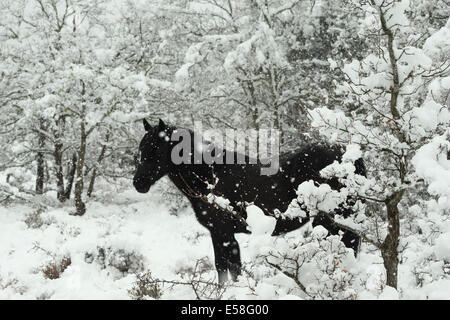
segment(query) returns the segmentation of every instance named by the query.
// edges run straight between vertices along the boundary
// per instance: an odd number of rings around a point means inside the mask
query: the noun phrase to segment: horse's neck
[[[169,170],[169,178],[180,190],[188,194],[195,195],[205,195],[207,192],[207,186],[209,183],[213,183],[212,178],[213,169],[205,163],[195,164],[194,138],[194,134],[190,129],[191,138],[190,163],[184,163],[177,165],[173,164],[170,158],[170,155],[175,144],[172,145],[169,151],[169,159],[170,163]]]
[[[192,197],[203,196],[208,193],[208,184],[213,183],[211,174],[208,176],[207,172],[202,164],[184,164],[182,165],[174,166],[169,172],[169,178],[176,186],[180,190]]]

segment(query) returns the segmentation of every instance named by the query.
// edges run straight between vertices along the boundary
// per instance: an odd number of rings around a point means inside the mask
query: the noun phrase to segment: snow
[[[220,8],[218,5],[214,5],[209,3],[205,3],[194,1],[188,3],[188,7],[194,12],[203,14],[210,13],[214,14],[221,17],[223,19],[228,19],[230,18],[225,9]]]
[[[150,269],[156,277],[166,278],[176,278],[176,272],[191,262],[206,256],[212,259],[212,247],[210,239],[203,228],[195,221],[195,217],[190,213],[184,212],[178,217],[169,214],[168,208],[160,204],[161,199],[138,194],[131,190],[118,195],[111,204],[89,203],[87,214],[82,217],[70,216],[71,207],[53,209],[43,214],[44,218],[55,221],[38,229],[28,229],[24,221],[26,215],[33,210],[25,207],[0,208],[0,254],[2,258],[0,269],[0,284],[4,284],[9,279],[17,279],[17,284],[0,291],[0,299],[35,299],[42,295],[46,295],[52,299],[129,299],[128,291],[135,279],[134,274],[123,274],[114,267],[108,266],[103,270],[96,262],[87,263],[85,257],[86,252],[97,252],[98,247],[120,249],[143,256],[145,267]],[[44,251],[34,248],[36,243],[42,248],[59,256],[66,254],[70,255],[72,263],[62,274],[60,278],[53,280],[45,279],[40,271],[41,267],[51,259]],[[20,288],[26,288],[22,294]]]
[[[331,212],[338,207],[342,200],[346,196],[336,190],[332,190],[328,184],[322,184],[316,187],[313,180],[309,180],[300,184],[297,191],[297,195],[301,196],[304,203],[307,207],[310,210],[327,212]]]
[[[439,236],[436,241],[435,248],[435,252],[436,256],[438,259],[442,259],[448,261],[450,261],[450,232],[446,233],[444,233]]]
[[[19,205],[0,208],[0,254],[2,261],[0,268],[0,299],[131,299],[129,292],[136,280],[136,274],[149,269],[155,279],[182,280],[184,270],[192,269],[198,260],[204,258],[212,265],[214,261],[212,243],[208,232],[196,220],[190,207],[180,210],[177,215],[170,214],[169,205],[157,190],[148,194],[140,194],[130,189],[118,193],[106,190],[101,192],[102,201],[89,201],[86,215],[82,217],[69,215],[73,206],[52,207],[41,214],[43,222],[39,228],[29,228],[25,220],[36,211],[31,206]],[[235,285],[226,290],[223,299],[305,299],[310,298],[297,288],[293,280],[273,270],[259,260],[261,256],[271,252],[276,255],[286,252],[306,258],[300,274],[300,279],[310,293],[326,291],[334,283],[347,283],[345,290],[336,294],[335,298],[378,299],[450,299],[449,281],[439,277],[418,289],[411,272],[424,258],[435,254],[437,259],[429,273],[441,275],[444,264],[450,257],[450,225],[442,225],[444,232],[438,237],[432,250],[424,250],[424,246],[412,238],[406,239],[410,243],[403,255],[405,261],[400,266],[400,291],[384,286],[385,275],[381,257],[374,255],[364,243],[360,255],[355,259],[352,251],[344,248],[338,236],[328,237],[328,231],[320,225],[312,229],[309,223],[303,228],[275,238],[270,235],[274,228],[275,219],[264,215],[260,208],[250,204],[247,208],[249,228],[252,234],[238,234],[236,238],[240,244],[243,264],[254,272],[256,279],[241,277]],[[49,262],[59,259],[64,256],[70,256],[72,262],[59,278],[51,280],[44,277],[42,270]],[[164,287],[161,299],[193,299],[196,295],[187,287],[178,287],[171,289]],[[128,273],[118,270],[124,258],[119,252],[131,255],[133,264]],[[203,276],[209,279],[215,279],[217,273],[212,269],[204,272]],[[330,274],[326,270],[337,263],[339,267]],[[99,247],[105,250],[103,261],[99,255]],[[428,210],[438,210],[442,204],[436,204]]]
[[[348,144],[346,148],[346,152],[343,154],[342,159],[343,162],[347,162],[349,161],[353,162],[361,158],[362,157],[362,153],[360,149],[360,146],[355,144]]]
[[[431,131],[436,129],[438,125],[446,125],[450,124],[450,113],[448,109],[439,104],[434,101],[429,100],[419,107],[413,108],[412,113],[412,124],[418,126],[422,127],[425,131]]]
[[[152,86],[164,89],[170,89],[172,85],[172,83],[168,81],[165,81],[157,79],[150,78],[149,80],[148,78],[148,83]]]
[[[265,23],[261,22],[258,26],[258,29],[251,38],[241,43],[233,50],[228,53],[224,61],[223,66],[227,73],[233,74],[240,69],[246,70],[247,69],[257,70],[261,67],[265,67],[268,65],[272,65],[284,68],[288,66],[283,49],[276,41],[274,31],[269,28]]]
[[[96,57],[100,63],[104,64],[108,64],[112,62],[116,53],[114,50],[110,49],[106,49],[100,48],[102,49],[96,49],[94,53],[95,53]]]
[[[438,31],[431,35],[425,42],[423,48],[426,53],[431,57],[435,57],[441,54],[445,54],[449,52],[450,48],[450,17],[445,26]]]
[[[189,79],[189,68],[194,64],[190,62],[183,64],[175,74],[175,88],[178,90],[182,90],[186,84],[186,83]]]
[[[269,235],[273,232],[276,223],[276,219],[272,217],[264,215],[263,211],[257,206],[251,205],[246,208],[247,214],[248,215],[246,220],[249,226],[249,230],[256,235]]]
[[[117,0],[100,4],[74,3],[61,30],[55,30],[53,15],[44,14],[37,2],[11,1],[1,8],[0,85],[4,149],[0,156],[0,299],[129,299],[142,274],[151,272],[153,279],[182,281],[196,276],[213,282],[217,281],[210,233],[198,223],[186,198],[173,200],[172,191],[162,180],[147,194],[139,194],[117,176],[132,173],[131,157],[143,130],[133,122],[146,117],[169,117],[174,125],[191,123],[195,119],[208,119],[208,126],[224,125],[235,128],[274,127],[276,119],[286,135],[287,149],[297,144],[297,129],[306,125],[305,138],[317,139],[309,130],[309,123],[326,141],[347,147],[343,157],[320,171],[321,178],[337,177],[343,187],[334,191],[329,185],[287,177],[298,182],[297,195],[286,212],[275,214],[288,218],[313,216],[320,212],[332,212],[345,202],[357,213],[347,218],[336,216],[335,221],[365,234],[371,241],[363,242],[357,257],[341,243],[342,233],[332,236],[323,226],[312,227],[311,220],[298,230],[272,238],[276,220],[254,205],[247,207],[248,234],[237,234],[245,272],[233,283],[227,283],[222,299],[450,299],[450,130],[448,57],[450,52],[450,19],[427,19],[433,10],[443,12],[438,0],[352,1],[359,17],[341,16],[331,1],[218,2],[204,1],[133,1]],[[82,217],[75,216],[73,199],[61,205],[56,198],[53,143],[62,142],[64,169],[73,152],[80,151],[79,130],[84,121],[89,134],[84,169],[88,181],[102,145],[108,146],[93,197],[87,200],[87,213]],[[403,188],[407,189],[401,202],[398,288],[389,287],[380,251],[369,242],[381,242],[387,234],[386,199]],[[37,127],[45,136],[45,195],[34,195],[36,177]],[[191,286],[163,286],[161,299],[196,299]],[[201,199],[238,216],[228,199],[214,194],[215,183],[206,185],[212,193]],[[309,118],[296,124],[288,120],[298,104],[306,106]],[[368,178],[355,174],[354,161],[360,158],[365,160]],[[400,85],[396,110],[391,106],[394,89]],[[359,196],[367,200],[350,205],[347,196]],[[213,145],[196,145],[197,151],[208,151]],[[64,1],[49,9],[64,12]],[[330,37],[324,42],[315,37],[329,31]],[[114,140],[104,144],[105,133],[114,134]],[[395,61],[399,84],[393,82]],[[362,43],[350,44],[348,35]],[[391,33],[380,28],[384,20]],[[200,260],[202,270],[193,272]],[[346,77],[339,76],[341,66]],[[395,57],[391,62],[390,47]],[[320,68],[329,66],[329,73]]]
[[[432,139],[431,142],[421,147],[411,161],[416,168],[417,174],[425,179],[429,184],[428,189],[431,194],[444,195],[450,195],[450,160],[447,160],[446,150],[450,150],[450,143],[448,139],[449,132],[441,136],[437,136]]]
[[[427,299],[436,300],[449,300],[450,284],[450,280],[440,280],[426,286],[423,289]]]
[[[382,300],[398,300],[399,298],[399,294],[395,288],[388,286],[386,286],[381,294],[380,293],[379,299]]]

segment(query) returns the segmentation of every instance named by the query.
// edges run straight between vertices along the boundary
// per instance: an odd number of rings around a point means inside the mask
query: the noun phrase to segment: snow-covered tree
[[[99,12],[107,2],[36,1],[30,2],[15,2],[14,6],[3,8],[8,24],[4,27],[5,37],[12,37],[2,45],[2,54],[16,64],[19,76],[17,82],[22,81],[23,85],[13,87],[16,91],[22,89],[19,94],[12,91],[9,95],[19,96],[5,106],[16,109],[9,121],[15,121],[16,142],[26,149],[17,151],[36,158],[36,193],[44,193],[44,168],[50,168],[54,173],[57,195],[61,202],[69,197],[74,182],[75,200],[78,214],[84,214],[84,203],[81,196],[84,191],[84,177],[90,164],[91,178],[88,193],[91,194],[99,165],[105,156],[105,149],[111,139],[122,141],[120,133],[130,122],[143,116],[138,110],[144,111],[146,103],[145,96],[153,83],[143,73],[127,70],[122,59],[118,59],[124,39],[114,26],[114,21],[109,20],[107,11]],[[65,162],[69,164],[66,173],[67,180],[65,184],[63,171]]]
[[[432,60],[432,55],[448,55],[448,39],[444,35],[448,29],[444,28],[427,40],[422,48],[412,45],[419,35],[405,14],[409,8],[409,1],[355,1],[355,8],[364,11],[367,34],[375,45],[371,53],[361,61],[355,60],[343,68],[347,78],[340,89],[347,94],[347,105],[331,110],[325,107],[316,108],[310,112],[313,126],[330,141],[348,146],[341,163],[335,163],[322,170],[323,177],[337,176],[346,187],[338,191],[332,190],[326,185],[315,186],[312,182],[303,182],[298,189],[300,207],[287,213],[302,214],[301,206],[306,207],[313,215],[321,214],[333,219],[331,214],[333,210],[347,201],[348,197],[359,199],[353,207],[361,213],[349,221],[336,216],[333,221],[338,225],[355,230],[368,242],[380,250],[386,271],[386,285],[397,288],[399,256],[401,236],[400,224],[402,219],[408,216],[399,209],[410,190],[421,184],[418,174],[424,167],[414,166],[420,150],[433,140],[446,141],[450,119],[447,102],[435,96],[435,86],[448,78],[449,66],[447,61]],[[353,162],[360,157],[364,159],[368,177],[355,175]],[[446,157],[446,144],[441,146],[441,157]]]

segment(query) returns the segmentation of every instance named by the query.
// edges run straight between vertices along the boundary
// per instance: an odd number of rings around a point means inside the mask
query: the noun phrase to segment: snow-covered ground
[[[202,271],[202,280],[214,280],[215,276],[212,244],[208,233],[196,220],[192,210],[188,207],[181,210],[174,216],[164,195],[157,192],[142,195],[130,189],[119,193],[112,192],[102,194],[102,201],[89,201],[87,213],[82,218],[68,214],[73,210],[70,205],[49,208],[36,215],[36,208],[23,205],[14,205],[0,208],[0,299],[132,299],[129,290],[135,286],[137,274],[150,270],[153,278],[182,282],[188,278],[198,260],[203,259],[211,265]],[[442,276],[426,281],[424,286],[418,288],[412,272],[423,256],[427,256],[435,250],[445,252],[447,244],[443,237],[434,247],[412,243],[403,254],[404,263],[400,265],[399,291],[382,286],[384,271],[381,258],[364,245],[357,260],[350,254],[342,264],[344,272],[353,275],[350,288],[344,288],[352,299],[450,299],[450,280]],[[264,232],[264,226],[270,226],[270,221],[264,221],[254,235],[237,235],[241,245],[244,267],[255,272],[253,278],[245,277],[224,292],[222,298],[278,299],[307,298],[291,279],[265,266],[251,264],[256,252],[266,245],[279,245],[282,251],[284,237],[273,240]],[[195,299],[196,295],[190,286],[182,285],[175,286],[163,285],[161,289],[161,299]],[[55,277],[48,276],[49,266],[60,265],[64,257],[70,257],[70,264]],[[444,266],[445,259],[426,265],[424,273],[438,273]],[[307,284],[313,278],[315,265],[304,266],[304,274],[299,277]],[[302,229],[289,233],[287,237],[302,237]],[[249,215],[249,222],[259,219],[254,210]],[[317,229],[313,233],[320,234],[323,230]]]
[[[86,215],[82,217],[69,215],[72,207],[55,208],[41,214],[44,224],[38,228],[29,228],[26,223],[27,215],[36,210],[25,206],[15,206],[7,208],[0,208],[0,254],[1,258],[0,271],[0,299],[32,299],[43,297],[58,299],[123,299],[130,298],[127,291],[135,280],[134,274],[130,273],[125,274],[107,263],[105,268],[95,259],[89,264],[90,254],[95,257],[101,247],[106,249],[106,261],[108,257],[108,248],[136,254],[136,269],[140,267],[150,269],[155,276],[167,279],[175,278],[175,274],[191,262],[206,256],[212,257],[212,245],[204,230],[196,221],[190,211],[181,212],[178,217],[169,214],[168,208],[161,204],[161,198],[156,195],[141,195],[131,190],[116,195],[111,203],[103,204],[96,202],[89,203]],[[41,271],[46,264],[65,255],[70,256],[72,262],[57,280],[46,279]]]

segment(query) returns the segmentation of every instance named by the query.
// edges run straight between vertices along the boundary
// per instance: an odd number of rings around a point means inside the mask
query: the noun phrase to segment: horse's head
[[[169,145],[168,128],[162,120],[159,120],[158,126],[152,127],[144,118],[143,122],[146,133],[141,141],[139,148],[140,158],[137,162],[136,171],[133,180],[133,184],[136,190],[141,193],[146,193],[154,183],[168,173],[170,160]]]

